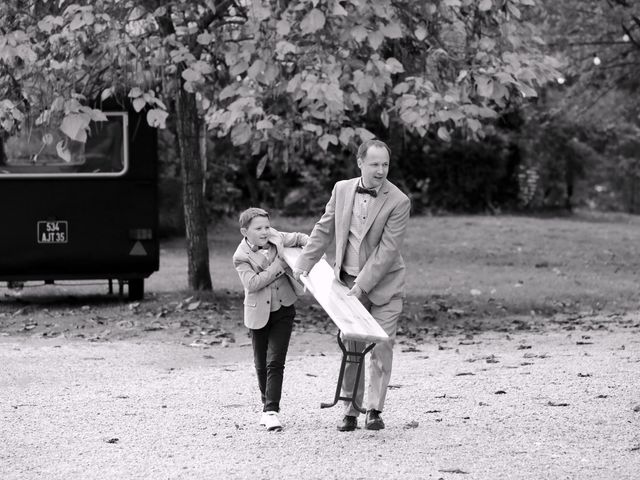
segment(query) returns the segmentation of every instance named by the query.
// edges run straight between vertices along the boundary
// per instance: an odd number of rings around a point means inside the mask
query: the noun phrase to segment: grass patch
[[[640,299],[638,288],[640,277],[640,218],[625,215],[583,214],[568,218],[538,218],[515,216],[484,217],[478,216],[417,217],[411,219],[404,248],[404,257],[408,267],[407,288],[408,300],[415,312],[418,304],[429,310],[451,310],[484,315],[507,313],[551,313],[589,310],[604,311],[636,310]],[[241,286],[231,262],[231,257],[241,237],[234,221],[224,221],[212,227],[210,234],[211,267],[215,290],[241,293]],[[182,239],[163,244],[161,277],[180,279],[186,287],[185,264]],[[313,218],[275,218],[272,225],[281,230],[310,232],[315,222]]]

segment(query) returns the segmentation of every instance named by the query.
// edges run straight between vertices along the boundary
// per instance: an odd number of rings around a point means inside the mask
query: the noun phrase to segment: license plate
[[[37,241],[41,244],[63,244],[68,243],[68,221],[37,221]]]

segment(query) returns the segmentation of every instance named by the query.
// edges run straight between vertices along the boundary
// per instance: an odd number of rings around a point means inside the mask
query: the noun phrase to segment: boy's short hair
[[[391,156],[391,151],[388,145],[384,142],[378,139],[374,138],[365,141],[359,146],[357,154],[357,158],[361,159],[365,159],[368,149],[371,147],[383,148],[387,150],[390,158]]]
[[[260,208],[252,207],[247,209],[240,214],[239,219],[240,228],[248,228],[252,220],[257,217],[265,217],[268,219],[270,218],[268,212]]]

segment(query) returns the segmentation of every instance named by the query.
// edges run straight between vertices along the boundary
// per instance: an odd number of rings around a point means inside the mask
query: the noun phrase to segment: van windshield
[[[128,162],[127,153],[127,113],[105,113],[108,121],[90,122],[86,143],[70,140],[57,127],[49,125],[26,128],[14,135],[0,140],[0,176],[57,176],[62,175],[105,176],[121,175],[126,171]]]

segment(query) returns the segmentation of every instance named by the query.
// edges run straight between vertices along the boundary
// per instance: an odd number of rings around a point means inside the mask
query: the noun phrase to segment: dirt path
[[[268,433],[258,426],[257,389],[248,345],[242,338],[232,344],[192,347],[181,344],[181,338],[154,340],[145,337],[105,342],[6,335],[0,338],[0,477],[4,479],[102,479],[291,478],[320,479],[342,478],[479,479],[639,479],[640,465],[640,317],[627,316],[625,321],[596,328],[517,329],[507,332],[486,331],[472,336],[465,332],[399,344],[384,418],[388,427],[385,431],[340,433],[334,428],[341,414],[339,409],[320,410],[319,403],[333,396],[339,358],[331,335],[303,331],[294,336],[285,377],[283,408],[284,432]]]

